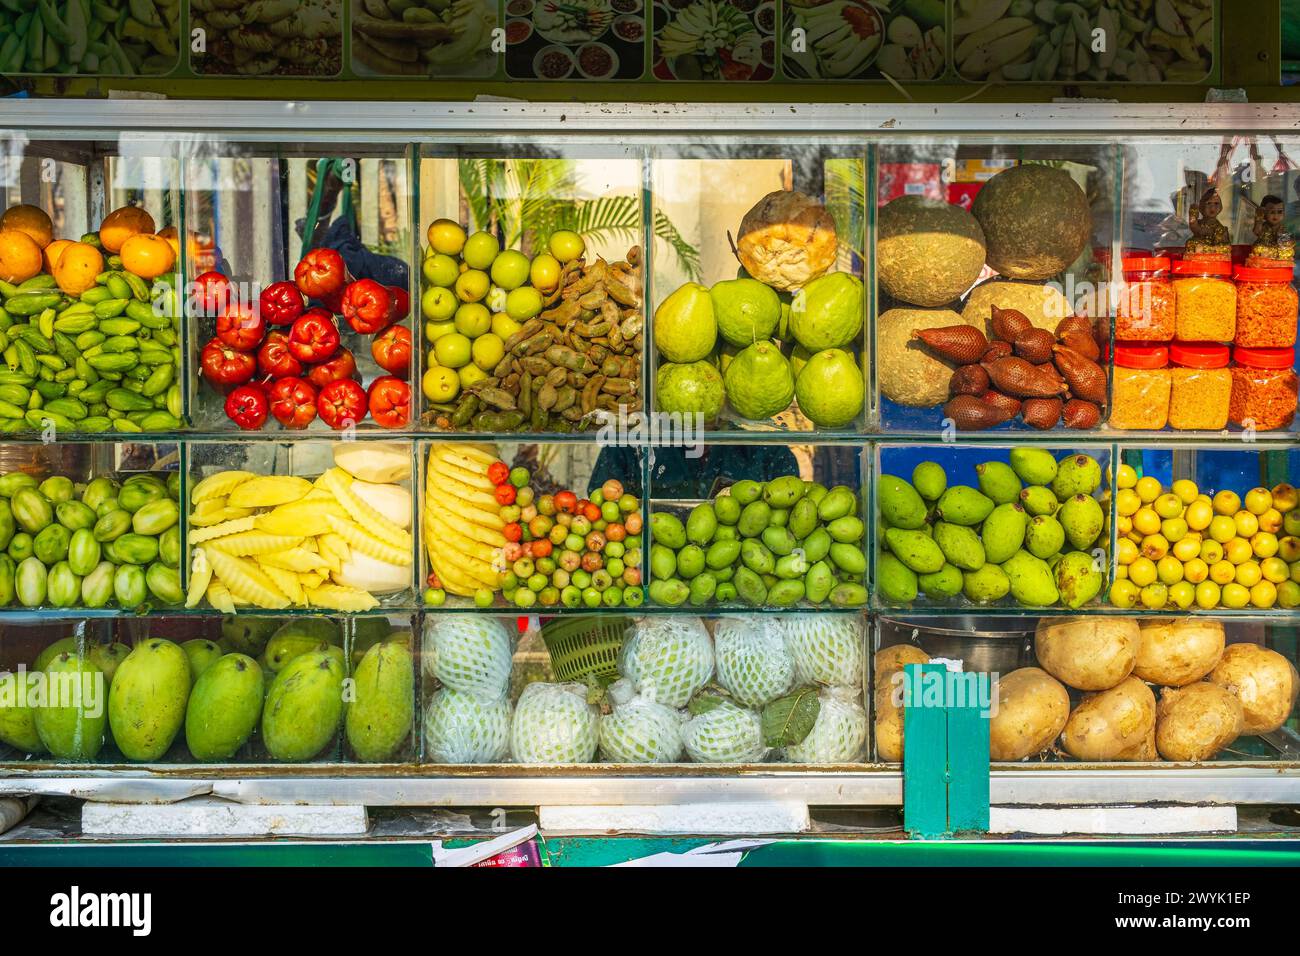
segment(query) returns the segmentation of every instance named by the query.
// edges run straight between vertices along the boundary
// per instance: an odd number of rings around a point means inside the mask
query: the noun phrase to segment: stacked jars
[[[1191,343],[1175,342],[1169,349],[1171,383],[1168,422],[1171,427],[1181,430],[1221,430],[1227,425],[1233,382],[1232,373],[1229,369],[1230,351],[1229,346],[1205,342]]]
[[[1149,257],[1127,257],[1123,260],[1124,284],[1119,294],[1116,309],[1112,408],[1109,419],[1111,427],[1124,430],[1161,430],[1169,423],[1171,384],[1168,343],[1176,334],[1176,295],[1169,258]]]
[[[1229,417],[1237,425],[1263,430],[1286,428],[1294,420],[1297,404],[1298,381],[1294,366],[1300,296],[1293,287],[1291,268],[1238,267],[1233,274],[1237,284],[1236,323],[1231,371],[1232,383]]]
[[[1163,345],[1117,345],[1114,353],[1113,398],[1109,422],[1112,427],[1125,430],[1161,430],[1168,424],[1171,392],[1171,373],[1169,367],[1169,349]]]

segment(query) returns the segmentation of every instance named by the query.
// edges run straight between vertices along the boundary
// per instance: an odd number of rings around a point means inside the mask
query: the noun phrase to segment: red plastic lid
[[[1166,257],[1127,257],[1122,260],[1123,269],[1125,273],[1132,272],[1161,272],[1169,270],[1171,260]]]
[[[1236,347],[1233,353],[1233,360],[1239,364],[1257,368],[1278,369],[1288,369],[1293,367],[1295,363],[1295,348],[1258,348]]]
[[[1131,346],[1117,346],[1115,350],[1115,364],[1126,368],[1143,369],[1157,369],[1166,367],[1169,359],[1169,350],[1166,346],[1148,345],[1135,345]]]
[[[1229,362],[1230,350],[1228,346],[1211,343],[1177,343],[1170,346],[1170,358],[1176,364],[1186,367],[1201,369],[1212,369],[1225,367]]]
[[[1239,266],[1234,269],[1233,277],[1236,281],[1263,282],[1272,282],[1291,283],[1293,271],[1289,268],[1251,267]]]
[[[1230,276],[1232,272],[1232,262],[1227,259],[1218,260],[1214,259],[1184,259],[1173,262],[1172,270],[1175,275],[1208,276]]]

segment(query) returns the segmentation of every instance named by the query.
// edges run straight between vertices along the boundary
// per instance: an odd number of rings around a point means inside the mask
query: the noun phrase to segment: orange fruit
[[[42,267],[42,257],[41,248],[36,241],[24,232],[11,229],[0,231],[0,279],[12,283],[20,283],[38,274]]]
[[[167,240],[156,235],[139,234],[129,237],[121,247],[119,254],[124,269],[144,279],[154,279],[172,270],[176,261],[176,252]]]
[[[175,226],[168,226],[155,233],[158,237],[164,239],[172,248],[174,253],[179,257],[180,251],[178,231]]]
[[[124,206],[110,213],[102,222],[99,231],[100,240],[104,249],[112,253],[119,252],[126,240],[133,236],[141,234],[154,234],[156,225],[149,213],[140,207]]]
[[[65,293],[78,296],[96,284],[96,278],[104,269],[104,259],[99,250],[86,243],[76,242],[68,245],[62,252],[52,273],[59,288]]]
[[[42,249],[49,245],[53,238],[53,226],[50,217],[40,208],[24,204],[11,207],[0,217],[0,230],[15,230],[27,234]]]
[[[45,247],[43,251],[44,265],[44,271],[53,275],[55,268],[63,252],[74,243],[70,240],[65,240],[61,239],[53,241]]]

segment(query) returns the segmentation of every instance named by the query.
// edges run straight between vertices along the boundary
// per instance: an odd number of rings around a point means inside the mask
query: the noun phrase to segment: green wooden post
[[[942,664],[905,665],[904,704],[904,828],[914,838],[942,838],[948,831],[948,811],[947,776],[948,764],[947,743],[948,725],[942,690],[945,669]],[[927,677],[939,691],[926,694],[922,684]]]
[[[947,702],[948,816],[949,832],[976,831],[987,832],[989,825],[989,796],[990,776],[989,730],[991,674],[970,672],[950,675],[961,680],[950,681],[950,698]]]

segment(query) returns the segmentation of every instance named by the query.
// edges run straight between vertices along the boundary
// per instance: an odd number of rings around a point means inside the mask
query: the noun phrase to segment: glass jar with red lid
[[[1232,264],[1227,260],[1203,259],[1185,259],[1172,263],[1173,283],[1175,295],[1175,338],[1184,342],[1232,342],[1236,330],[1236,288],[1231,280]]]
[[[1297,316],[1300,311],[1300,296],[1292,283],[1292,270],[1288,268],[1238,267],[1233,271],[1236,284],[1236,324],[1235,345],[1251,348],[1272,349],[1293,347],[1297,339]]]
[[[1116,310],[1115,341],[1134,342],[1159,342],[1173,340],[1175,333],[1175,293],[1170,271],[1170,259],[1162,257],[1127,257],[1123,259],[1124,282],[1119,292]]]
[[[1295,369],[1295,348],[1252,348],[1238,347],[1233,350],[1232,377],[1229,417],[1235,424],[1260,430],[1286,429],[1294,419],[1300,387]]]
[[[1186,343],[1177,342],[1170,346],[1169,355],[1171,363],[1171,386],[1168,422],[1171,427],[1182,430],[1221,430],[1227,425],[1233,378],[1229,369],[1230,351],[1228,346],[1210,342]]]
[[[1117,345],[1114,351],[1114,364],[1112,400],[1109,422],[1111,427],[1123,430],[1157,430],[1165,428],[1168,422],[1171,387],[1171,372],[1168,366],[1169,350],[1165,345],[1147,343],[1140,345]]]

